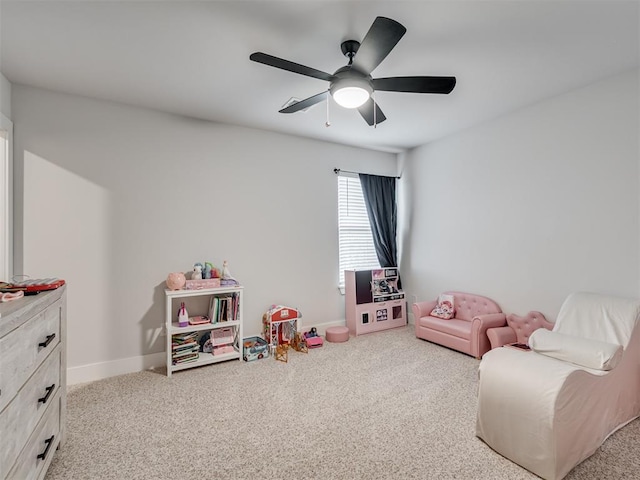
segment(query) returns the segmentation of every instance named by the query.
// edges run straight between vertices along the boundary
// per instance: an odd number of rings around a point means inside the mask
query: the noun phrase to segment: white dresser
[[[0,304],[0,479],[43,479],[57,447],[63,444],[65,436],[66,392],[66,286],[51,291]]]

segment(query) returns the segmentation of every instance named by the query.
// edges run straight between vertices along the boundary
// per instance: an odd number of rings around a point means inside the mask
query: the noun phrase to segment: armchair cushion
[[[529,338],[529,347],[536,352],[544,355],[592,369],[607,371],[616,367],[622,356],[623,350],[621,345],[559,333],[543,329],[537,329]]]

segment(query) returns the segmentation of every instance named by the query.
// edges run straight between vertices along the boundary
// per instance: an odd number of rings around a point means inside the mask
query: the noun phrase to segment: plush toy
[[[213,270],[213,265],[209,262],[205,262],[204,273],[204,278],[207,279],[213,278],[213,274],[212,276]]]
[[[194,266],[191,276],[192,281],[193,280],[202,280],[202,273],[203,267],[201,263],[196,263]]]

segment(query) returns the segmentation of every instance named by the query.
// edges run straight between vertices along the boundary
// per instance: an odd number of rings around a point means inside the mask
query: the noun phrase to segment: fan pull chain
[[[330,96],[328,92],[327,96],[326,105],[327,105],[326,109],[327,119],[325,125],[327,128],[331,126],[331,124],[329,116],[329,110]]]

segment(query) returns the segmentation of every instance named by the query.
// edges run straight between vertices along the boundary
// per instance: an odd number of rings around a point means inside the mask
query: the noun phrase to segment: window
[[[338,178],[338,201],[339,211],[338,219],[339,241],[339,286],[344,292],[344,269],[371,269],[380,268],[373,241],[370,226],[359,177],[340,174]]]

